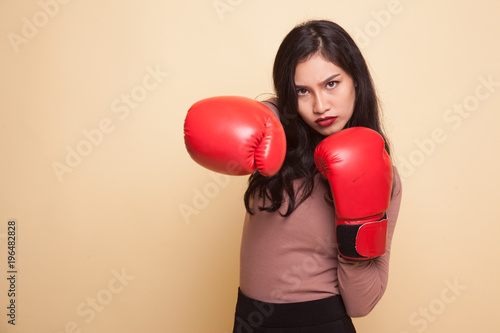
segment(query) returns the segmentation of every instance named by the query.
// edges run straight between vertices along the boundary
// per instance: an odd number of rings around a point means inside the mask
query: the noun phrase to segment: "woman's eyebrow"
[[[336,78],[336,77],[340,75],[340,73],[336,73],[338,74],[334,74],[330,76],[321,82],[323,84],[325,84],[331,81]]]
[[[320,82],[321,85],[323,85],[331,81],[336,78],[336,77],[340,75],[340,73],[337,73],[332,75]],[[305,85],[299,85],[295,84],[296,88],[299,89],[307,88],[307,86]]]

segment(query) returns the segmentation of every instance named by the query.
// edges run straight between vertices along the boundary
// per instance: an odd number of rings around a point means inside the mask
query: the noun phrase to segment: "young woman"
[[[396,170],[389,163],[380,169],[381,162],[370,160],[371,152],[378,149],[372,141],[380,140],[380,151],[390,152],[388,141],[381,128],[377,98],[370,74],[364,59],[355,43],[344,29],[331,21],[315,20],[298,25],[285,37],[276,55],[273,72],[276,98],[263,102],[279,119],[281,126],[270,120],[263,110],[256,108],[249,112],[243,107],[234,107],[223,116],[225,105],[193,107],[185,121],[186,144],[193,158],[212,170],[232,174],[247,174],[256,169],[251,175],[244,199],[247,212],[244,223],[241,249],[240,284],[233,332],[320,332],[325,333],[355,332],[351,317],[366,316],[382,297],[387,285],[391,242],[401,202],[401,182]],[[260,132],[251,140],[224,138],[221,150],[216,152],[213,144],[208,147],[210,162],[206,159],[201,145],[206,143],[206,137],[195,143],[193,137],[201,131],[219,126],[220,120],[213,122],[215,112],[231,121],[235,129],[243,118],[245,133],[258,115]],[[384,191],[372,192],[370,186],[362,194],[348,190],[365,181],[369,176],[388,188],[384,212],[376,209],[377,217],[372,219],[372,213],[360,212],[370,205],[380,205]],[[367,223],[352,233],[351,216]],[[233,151],[242,154],[250,149],[252,154],[243,158],[225,156],[226,152]],[[363,254],[363,248],[370,248],[383,246],[379,254]],[[276,155],[276,146],[283,146],[284,158],[268,158]],[[351,168],[360,174],[354,178],[344,179]],[[339,159],[353,160],[346,166],[335,166]],[[215,166],[213,161],[221,158],[232,163]],[[211,109],[203,118],[195,109]],[[368,137],[355,131],[360,128],[369,129]],[[199,127],[193,126],[194,119],[204,118]],[[263,150],[258,147],[262,141],[268,144]],[[337,150],[332,157],[327,157],[329,150]],[[328,152],[319,157],[318,150]],[[377,228],[367,232],[374,224]],[[221,131],[229,131],[227,125]]]

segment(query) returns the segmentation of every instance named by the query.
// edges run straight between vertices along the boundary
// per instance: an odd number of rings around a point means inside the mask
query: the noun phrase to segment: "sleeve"
[[[402,193],[402,187],[399,175],[394,166],[394,182],[392,195],[387,213],[388,221],[388,229],[387,248],[385,254],[371,261],[355,262],[346,260],[339,256],[338,275],[339,289],[346,308],[347,314],[351,317],[359,317],[366,316],[375,306],[381,298],[386,290],[388,279],[390,253],[392,240],[400,208]]]
[[[261,102],[268,107],[278,118],[279,119],[280,117],[277,105],[277,98],[272,98],[268,99]]]

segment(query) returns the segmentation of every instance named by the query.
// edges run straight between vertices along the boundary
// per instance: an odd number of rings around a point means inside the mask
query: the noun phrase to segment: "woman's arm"
[[[388,223],[387,248],[385,254],[371,261],[355,262],[349,261],[339,256],[338,277],[340,292],[344,302],[348,315],[352,317],[361,317],[366,315],[371,311],[381,298],[386,289],[388,279],[390,252],[393,235],[400,208],[402,192],[401,180],[395,167],[394,170],[394,181],[393,192],[389,208],[387,211]]]

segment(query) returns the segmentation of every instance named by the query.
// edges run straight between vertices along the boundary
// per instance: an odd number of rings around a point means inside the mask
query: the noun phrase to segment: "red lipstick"
[[[315,121],[318,125],[322,127],[326,127],[331,125],[336,121],[337,117],[333,117],[332,116],[328,117],[320,118]]]

